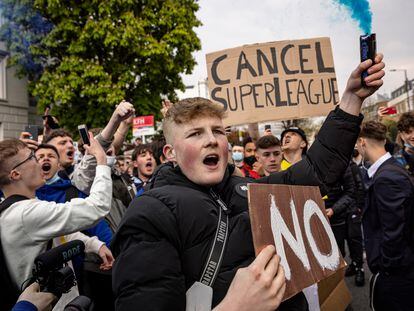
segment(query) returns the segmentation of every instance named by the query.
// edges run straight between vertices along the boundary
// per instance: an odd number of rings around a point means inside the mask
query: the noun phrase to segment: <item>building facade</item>
[[[0,42],[0,140],[7,138],[14,138],[18,137],[21,131],[24,130],[25,126],[29,124],[29,99],[27,87],[27,81],[25,78],[21,79],[17,78],[15,74],[15,68],[7,66],[7,61],[9,54],[6,49],[4,42]]]

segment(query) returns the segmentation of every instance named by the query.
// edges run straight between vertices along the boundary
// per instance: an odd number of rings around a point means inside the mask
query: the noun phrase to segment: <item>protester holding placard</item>
[[[254,251],[247,205],[245,179],[232,175],[234,167],[227,165],[228,144],[222,119],[224,115],[223,107],[201,98],[181,100],[169,109],[164,120],[163,128],[167,143],[164,150],[167,160],[176,162],[175,166],[169,164],[154,177],[152,189],[133,201],[124,218],[114,239],[113,250],[117,256],[113,276],[113,286],[116,297],[116,307],[118,311],[142,309],[165,310],[184,310],[187,302],[198,303],[197,298],[204,299],[202,306],[207,309],[211,306],[223,310],[274,310],[280,306],[280,310],[307,310],[307,304],[302,293],[280,304],[284,285],[278,278],[280,271],[277,256],[268,253],[266,268],[254,261]],[[374,93],[382,84],[383,70],[382,55],[377,55],[374,66],[371,60],[362,63],[352,73],[340,104],[327,118],[314,143],[302,160],[284,172],[276,173],[263,178],[258,182],[290,184],[327,186],[335,184],[348,165],[358,134],[362,118],[359,114],[363,100]],[[259,280],[269,268],[272,272],[266,286],[270,290],[262,299],[254,300],[251,295],[263,284],[252,283],[251,275]],[[231,288],[251,288],[233,300],[229,299]],[[226,244],[224,252],[211,253],[212,241],[216,246]],[[369,76],[365,79],[367,87],[361,85],[361,73],[369,68]],[[208,260],[210,254],[224,254],[220,259]],[[238,277],[245,272],[249,277],[244,278]]]

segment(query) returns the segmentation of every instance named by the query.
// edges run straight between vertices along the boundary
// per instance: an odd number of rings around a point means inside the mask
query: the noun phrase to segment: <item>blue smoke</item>
[[[361,30],[365,33],[371,33],[372,19],[372,13],[370,9],[369,0],[335,0],[341,5],[345,6],[350,12],[352,18],[357,21]]]

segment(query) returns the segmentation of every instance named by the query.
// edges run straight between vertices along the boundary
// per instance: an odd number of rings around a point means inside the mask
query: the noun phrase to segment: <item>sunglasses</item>
[[[31,160],[31,159],[35,159],[37,162],[37,157],[36,159],[35,154],[33,150],[32,150],[28,158],[27,158],[13,167],[11,170],[11,171],[15,169],[21,165]]]

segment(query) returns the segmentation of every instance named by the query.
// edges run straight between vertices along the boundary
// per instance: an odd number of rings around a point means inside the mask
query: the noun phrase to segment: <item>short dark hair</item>
[[[244,148],[245,148],[248,143],[254,143],[251,137],[249,136],[248,136],[244,138],[242,143]]]
[[[146,153],[147,151],[153,154],[153,151],[150,144],[142,144],[140,145],[135,147],[135,148],[132,154],[132,160],[135,161],[136,161],[138,155],[143,154],[141,153]]]
[[[387,128],[385,125],[380,122],[376,121],[368,121],[362,123],[361,130],[359,136],[359,137],[372,139],[378,141],[382,141],[386,140]]]
[[[410,127],[414,127],[414,113],[412,112],[407,112],[402,114],[397,124],[397,127],[398,131],[403,132],[408,132],[410,128]]]
[[[73,138],[71,134],[67,131],[63,129],[55,129],[57,130],[52,130],[50,134],[45,137],[44,136],[43,143],[47,144],[49,142],[53,139],[57,137],[68,137]]]
[[[9,173],[8,160],[13,157],[17,155],[19,151],[27,147],[25,143],[17,139],[7,139],[0,142],[0,188],[11,183],[9,177]]]
[[[153,154],[155,158],[157,165],[161,165],[161,157],[163,157],[164,156],[163,151],[163,149],[166,144],[166,142],[165,137],[161,136],[163,137],[158,137],[152,141],[151,145]]]
[[[262,136],[256,143],[256,148],[259,149],[266,149],[272,147],[279,146],[281,145],[280,140],[276,137],[272,135],[264,135],[266,136]]]
[[[41,149],[49,149],[53,150],[57,155],[59,159],[60,156],[59,153],[56,147],[50,144],[40,144],[37,149],[36,152]]]

